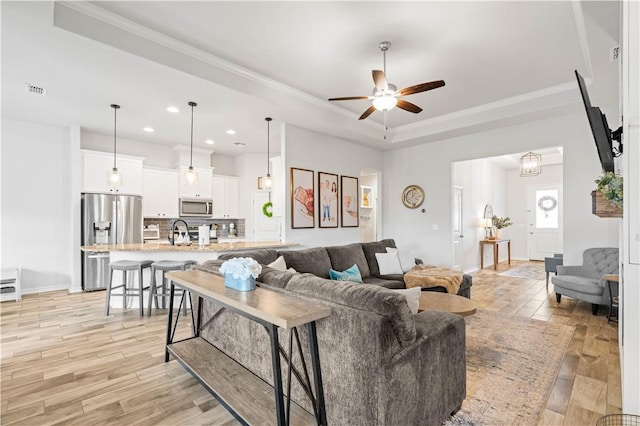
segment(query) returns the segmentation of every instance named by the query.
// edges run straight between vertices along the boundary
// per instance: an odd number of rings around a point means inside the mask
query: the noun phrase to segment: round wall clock
[[[416,185],[408,185],[404,190],[402,194],[402,201],[405,206],[409,208],[414,209],[420,206],[424,201],[425,195],[423,190],[420,186]]]

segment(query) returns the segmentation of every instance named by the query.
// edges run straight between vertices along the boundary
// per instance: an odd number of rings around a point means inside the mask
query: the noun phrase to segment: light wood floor
[[[110,424],[129,425],[139,424],[192,425],[208,424],[223,425],[237,424],[230,414],[174,361],[164,364],[164,347],[166,320],[163,311],[140,320],[136,311],[113,310],[108,318],[103,316],[104,292],[70,294],[60,291],[24,296],[22,302],[5,302],[0,305],[1,385],[0,424],[45,425],[53,424],[78,425]],[[539,425],[593,425],[603,414],[620,412],[621,392],[617,326],[607,324],[605,312],[593,318],[588,304],[564,298],[559,307],[552,291],[546,291],[544,281],[498,276],[508,267],[501,263],[497,272],[490,268],[474,273],[472,297],[481,308],[507,316],[522,316],[576,326],[574,338],[567,351],[553,391]],[[185,322],[179,332],[185,336],[190,332]],[[513,268],[523,262],[512,262]]]

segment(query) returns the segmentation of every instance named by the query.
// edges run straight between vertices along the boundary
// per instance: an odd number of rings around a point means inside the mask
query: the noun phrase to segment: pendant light
[[[531,176],[538,176],[541,172],[541,163],[542,155],[531,152],[528,153],[522,156],[520,160],[520,176],[524,177]]]
[[[270,174],[270,123],[273,119],[269,117],[266,117],[265,120],[267,123],[267,172],[266,176],[263,180],[263,184],[266,189],[269,190],[273,187],[273,180]]]
[[[190,164],[188,169],[185,175],[185,180],[187,185],[196,185],[198,181],[198,176],[196,171],[194,170],[193,165],[193,117],[194,113],[193,109],[198,104],[192,101],[187,103],[191,108],[191,127],[190,150]]]
[[[114,138],[113,153],[113,167],[110,173],[108,173],[108,180],[107,184],[111,189],[116,188],[122,186],[122,177],[120,172],[117,168],[116,159],[116,140],[117,118],[117,110],[121,107],[116,104],[111,104],[110,106],[114,111],[114,130],[113,134]]]

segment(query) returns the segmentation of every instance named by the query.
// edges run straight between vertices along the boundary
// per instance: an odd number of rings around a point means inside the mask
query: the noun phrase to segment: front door
[[[275,216],[269,217],[264,214],[263,208],[266,203],[272,201],[268,191],[254,191],[252,194],[253,241],[279,241],[281,236],[280,233],[280,218]],[[267,209],[267,211],[274,211],[271,209]]]
[[[528,208],[529,224],[528,228],[529,250],[529,260],[542,260],[546,257],[553,257],[553,253],[562,253],[563,248],[562,229],[562,222],[563,218],[562,209],[562,186],[558,184],[554,185],[528,186]]]

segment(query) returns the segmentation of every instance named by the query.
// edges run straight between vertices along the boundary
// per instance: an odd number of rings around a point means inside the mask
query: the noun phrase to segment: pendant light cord
[[[267,172],[267,176],[270,176],[270,163],[269,159],[270,155],[270,123],[273,119],[269,117],[264,118],[267,122]]]
[[[191,107],[191,131],[190,152],[190,168],[192,168],[193,148],[193,123],[194,107],[198,105],[194,102],[188,102]]]
[[[116,104],[112,104],[110,105],[114,110],[114,158],[113,169],[116,169],[116,142],[117,116],[117,111],[120,107],[120,106]]]

